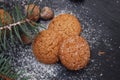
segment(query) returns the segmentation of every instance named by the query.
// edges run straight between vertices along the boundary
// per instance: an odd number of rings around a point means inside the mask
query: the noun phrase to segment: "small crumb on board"
[[[99,51],[98,54],[100,56],[104,55],[106,52],[102,51]]]

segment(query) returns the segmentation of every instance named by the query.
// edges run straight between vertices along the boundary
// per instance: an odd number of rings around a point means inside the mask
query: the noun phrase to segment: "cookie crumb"
[[[100,56],[105,54],[107,52],[101,51],[99,51],[98,54]]]

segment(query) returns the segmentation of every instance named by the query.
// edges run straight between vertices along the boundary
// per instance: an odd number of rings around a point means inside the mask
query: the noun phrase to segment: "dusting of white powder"
[[[25,76],[31,76],[30,80],[50,80],[58,75],[59,71],[64,67],[60,65],[62,64],[56,63],[58,64],[49,65],[43,64],[37,61],[34,56],[32,52],[31,48],[23,50],[22,46],[21,49],[19,46],[19,52],[16,53],[20,55],[19,58],[14,58],[16,59],[14,63],[16,64],[14,65],[18,67],[16,68],[22,68],[20,69],[25,70],[25,74],[22,75]],[[86,21],[82,18],[78,18],[81,19],[79,20],[85,23],[82,26],[83,31],[81,35],[85,37],[88,41],[90,45],[91,48],[94,48],[94,45],[99,45],[98,39],[99,40],[101,37],[101,30],[97,31],[97,32],[96,34],[96,30],[91,27],[92,26],[95,24],[92,20],[93,19],[88,19],[90,20]],[[83,75],[82,75],[81,79],[83,79],[83,77],[85,78],[89,77],[86,75],[91,75],[91,72],[92,70],[96,70],[98,68],[99,64],[97,63],[95,64],[95,60],[93,60],[90,62],[94,63],[94,65],[90,65],[89,68],[86,69],[86,71],[87,73]],[[60,10],[62,11],[56,11],[55,15],[56,14],[57,15],[63,13],[68,13],[76,15],[70,11],[64,10]],[[92,79],[96,78],[96,75],[94,75],[90,78]],[[97,25],[100,26],[102,26],[102,24]],[[48,25],[49,21],[47,24],[43,24],[46,25]],[[79,15],[76,16],[79,17]],[[107,42],[106,39],[105,42]],[[20,64],[19,66],[17,65]],[[93,36],[94,34],[94,38]],[[17,59],[17,63],[16,61]],[[85,28],[86,27],[88,28]]]
[[[62,71],[66,70],[60,63],[52,64],[53,65],[48,65],[38,62],[35,58],[32,52],[31,46],[27,46],[23,48],[20,44],[17,48],[12,48],[14,49],[9,51],[9,55],[13,56],[13,60],[16,71],[19,69],[23,70],[26,72],[20,76],[28,76],[32,77],[28,80],[50,80],[58,76],[56,75],[63,74],[63,77],[67,75],[66,73],[62,73]],[[69,6],[64,8],[66,9],[57,9],[57,7],[54,11],[56,17],[58,14],[65,13],[69,13],[74,15],[77,16],[81,23],[83,31],[81,34],[89,42],[91,49],[94,49],[95,47],[100,45],[99,39],[100,40],[102,36],[103,35],[101,35],[103,31],[99,28],[105,24],[100,20],[94,21],[93,18],[89,17],[89,9],[87,7],[81,6],[81,11],[80,9],[78,14],[75,13],[79,10],[75,10],[73,11],[67,8],[71,7],[71,5],[67,5]],[[94,71],[98,70],[101,64],[96,61],[96,59],[91,59],[91,65],[89,65],[84,71],[86,72],[82,74],[81,75],[79,78],[81,80],[87,79],[89,77],[90,80],[96,80],[97,74],[93,74],[91,72]],[[103,39],[104,44],[109,48],[112,49],[110,42],[113,39],[107,38],[105,39]],[[49,23],[49,21],[41,21],[42,24],[47,27]],[[68,77],[70,80],[74,78],[77,79],[77,77],[76,76],[72,76],[73,77]],[[103,76],[102,72],[101,74],[100,72],[99,76]],[[62,78],[58,77],[60,79],[58,80],[62,80]],[[42,30],[44,30],[40,28],[40,32]],[[78,75],[80,74],[78,73],[75,74]],[[42,0],[39,1],[42,2]],[[76,7],[75,5],[74,7]],[[96,25],[96,29],[95,27]],[[91,77],[91,73],[92,75]],[[120,46],[119,47],[120,49]]]

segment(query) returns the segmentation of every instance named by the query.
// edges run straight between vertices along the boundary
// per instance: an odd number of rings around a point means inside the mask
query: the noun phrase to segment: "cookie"
[[[38,21],[40,17],[40,11],[39,6],[38,6],[34,4],[29,4],[31,5],[25,5],[25,14],[27,14],[27,18],[34,21]]]
[[[49,30],[45,30],[41,32],[35,37],[35,38],[32,45],[33,52],[37,60],[43,63],[48,64],[52,64],[57,62],[58,61],[58,57],[59,43],[60,43],[62,39],[60,35],[59,37],[59,34],[54,32],[55,31]]]
[[[13,22],[13,20],[9,13],[3,9],[0,9],[0,24],[1,22],[3,26],[6,25],[7,25]]]
[[[0,25],[3,26],[13,23],[13,20],[11,16],[8,12],[3,9],[0,9]],[[9,36],[9,32],[10,32],[8,28],[7,29],[2,29],[1,32],[2,30],[1,36],[3,37],[5,32],[4,31],[6,30],[6,36],[8,37]]]
[[[62,34],[60,35],[64,38],[66,38],[70,36],[74,36],[75,34],[75,36],[80,34],[81,30],[82,31],[80,23],[77,18],[73,15],[69,14],[61,14],[59,15],[53,19],[50,23],[48,27],[48,29],[58,32],[60,34]]]
[[[83,37],[77,36],[73,36],[71,37],[70,37],[64,40],[63,41],[61,44],[59,51],[59,55],[61,63],[68,69],[71,70],[78,70],[82,69],[88,64],[90,57],[90,51],[89,46],[87,42]]]

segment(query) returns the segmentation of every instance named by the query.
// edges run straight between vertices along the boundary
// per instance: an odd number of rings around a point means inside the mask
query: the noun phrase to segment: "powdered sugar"
[[[50,80],[54,79],[59,80],[74,80],[72,79],[79,80],[97,80],[97,77],[100,77],[104,75],[105,74],[99,73],[95,74],[99,69],[101,65],[101,63],[93,57],[92,57],[90,62],[88,66],[82,71],[71,72],[66,69],[59,63],[54,64],[50,65],[48,65],[41,63],[36,60],[32,51],[32,50],[31,46],[27,46],[17,45],[19,46],[15,46],[6,54],[8,54],[13,57],[13,61],[16,71],[20,69],[25,71],[25,72],[21,77],[25,76],[29,76],[32,77],[28,80]],[[109,37],[109,32],[107,29],[103,29],[102,26],[104,26],[104,24],[99,18],[95,19],[92,17],[88,16],[92,14],[90,14],[90,10],[89,8],[82,5],[79,6],[75,4],[73,4],[69,1],[61,0],[63,1],[59,0],[61,1],[54,1],[50,4],[53,6],[51,6],[55,13],[55,16],[62,13],[69,13],[75,15],[79,19],[82,26],[83,33],[82,31],[81,35],[89,42],[91,50],[91,51],[95,49],[101,44],[100,41],[104,41],[103,42],[107,48],[112,50],[113,49],[110,42],[112,41],[112,38]],[[47,27],[49,23],[49,21],[40,21],[43,25]],[[68,5],[63,8],[60,6],[62,5]],[[81,8],[78,10],[77,6]],[[43,2],[43,0],[40,0],[40,2]],[[40,31],[44,29],[40,28]],[[60,5],[56,5],[59,3]],[[73,9],[73,7],[75,8],[77,9]],[[39,3],[42,4],[44,3]],[[93,54],[92,52],[91,54]],[[107,34],[104,34],[105,33]]]

